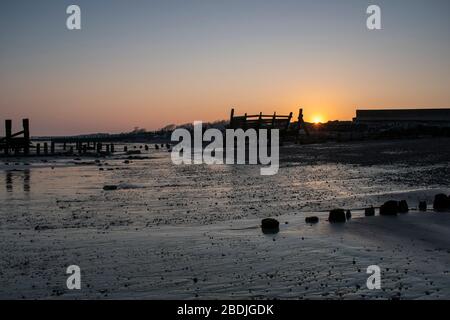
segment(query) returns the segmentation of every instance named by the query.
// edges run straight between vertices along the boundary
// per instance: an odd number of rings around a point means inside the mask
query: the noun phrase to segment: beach
[[[0,299],[84,299],[88,298],[111,299],[240,299],[367,299],[450,299],[450,213],[432,211],[432,201],[436,193],[449,194],[450,138],[431,139],[366,141],[307,145],[287,145],[281,148],[280,170],[276,176],[260,176],[258,166],[173,165],[167,150],[150,150],[135,158],[119,153],[111,157],[7,158],[0,159]],[[393,217],[376,216],[364,217],[364,208],[381,204],[390,199],[407,200],[411,212]],[[68,265],[80,265],[82,277],[82,290],[68,290],[66,286]],[[327,221],[328,211],[334,208],[351,209],[352,219],[344,224],[331,224]],[[378,264],[382,272],[380,290],[368,290],[366,268]],[[265,235],[260,228],[261,218],[273,217],[280,221],[280,232]],[[319,216],[320,223],[312,225],[305,223],[305,216]],[[419,200],[428,202],[428,212],[416,211]],[[118,190],[102,190],[105,185],[116,185]]]

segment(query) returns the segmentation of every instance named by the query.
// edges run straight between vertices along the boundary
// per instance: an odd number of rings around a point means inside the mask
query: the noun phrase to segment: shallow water
[[[299,165],[293,162],[282,163],[279,173],[274,176],[259,176],[259,166],[186,165],[174,166],[167,151],[149,151],[150,159],[125,161],[126,156],[98,160],[90,159],[77,160],[69,159],[50,160],[44,163],[36,162],[26,165],[21,162],[5,166],[0,175],[0,199],[9,205],[1,207],[0,212],[8,215],[11,220],[2,227],[35,227],[38,223],[53,228],[78,226],[101,227],[116,223],[138,226],[160,224],[201,224],[252,217],[276,216],[282,214],[324,211],[337,207],[349,209],[361,209],[372,205],[376,207],[388,198],[406,197],[410,202],[410,206],[415,207],[419,200],[426,199],[430,203],[434,194],[447,186],[423,184],[419,181],[412,185],[398,181],[392,177],[415,174],[425,168],[417,168],[393,166],[360,166],[347,164],[325,163]],[[103,191],[103,185],[118,185],[118,191]],[[30,215],[23,219],[25,213]]]
[[[408,287],[419,287],[402,293],[405,297],[422,298],[432,294],[435,298],[450,297],[443,288],[449,264],[448,243],[435,240],[428,233],[448,235],[448,219],[444,221],[443,230],[439,229],[439,217],[433,217],[433,225],[420,236],[432,242],[414,247],[408,245],[415,236],[404,231],[388,246],[384,245],[392,233],[376,220],[364,219],[362,209],[372,205],[376,207],[388,199],[407,199],[411,209],[421,200],[431,201],[434,194],[441,191],[449,192],[448,185],[423,179],[422,175],[446,166],[446,162],[408,164],[357,164],[344,161],[299,161],[299,157],[308,156],[308,148],[295,159],[284,159],[276,176],[260,176],[258,166],[242,166],[172,165],[168,151],[149,150],[147,159],[126,161],[127,155],[117,155],[112,158],[75,160],[71,158],[43,161],[8,160],[0,172],[0,205],[1,274],[0,297],[96,297],[195,298],[237,297],[266,298],[362,298],[366,296],[388,298],[399,293],[398,284]],[[391,270],[400,270],[406,259],[412,259],[417,269],[402,282],[391,274],[387,291],[376,293],[364,290],[365,268],[374,260],[379,263],[385,257]],[[64,265],[83,264],[90,287],[81,292],[67,291],[64,286]],[[343,231],[324,222],[328,210],[336,207],[351,209],[354,218]],[[271,237],[262,234],[258,226],[260,218],[277,216],[283,223],[280,234]],[[307,226],[303,220],[309,214],[318,215],[323,220],[316,226]],[[434,270],[426,266],[430,259],[435,259],[440,267]],[[103,191],[103,185],[118,185],[118,191]],[[427,285],[425,278],[435,277],[433,285]],[[400,219],[396,224],[399,229],[404,230]],[[405,225],[418,224],[414,221],[405,221]],[[329,151],[325,145],[318,154]],[[201,279],[193,285],[192,278]],[[372,234],[378,227],[380,234]],[[423,253],[431,249],[433,255]]]

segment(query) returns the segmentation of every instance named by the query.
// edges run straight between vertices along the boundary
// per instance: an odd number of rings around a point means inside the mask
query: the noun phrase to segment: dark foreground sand
[[[372,205],[376,206],[388,199],[407,199],[413,209],[419,200],[431,200],[435,192],[449,193],[450,139],[414,141],[372,142],[284,147],[281,171],[275,177],[261,177],[256,166],[193,166],[173,167],[167,152],[150,150],[149,159],[125,161],[121,156],[96,163],[69,159],[45,162],[16,160],[2,165],[0,225],[0,298],[179,298],[183,299],[230,298],[354,299],[369,298],[450,298],[450,213],[420,213],[416,211],[394,217],[363,217],[362,208]],[[344,225],[329,225],[325,211],[335,207],[351,208],[354,218]],[[65,268],[72,264],[80,265],[82,272],[82,291],[67,291]],[[367,290],[366,267],[377,264],[382,269],[382,290]],[[276,217],[281,223],[280,233],[273,235],[264,235],[259,227],[261,217]],[[304,218],[312,213],[322,218],[318,225],[305,225]],[[120,189],[108,192],[102,190],[104,184],[116,184]]]
[[[2,234],[2,298],[179,298],[183,299],[202,298],[341,298],[348,299],[373,298],[448,298],[450,294],[449,278],[450,252],[450,214],[427,214],[407,214],[396,218],[375,217],[355,219],[344,225],[330,225],[326,221],[314,226],[307,226],[300,217],[282,216],[282,221],[290,222],[276,235],[262,235],[257,220],[242,220],[237,223],[218,223],[212,226],[193,227],[165,226],[146,231],[117,228],[113,231],[81,230],[48,230],[37,233],[33,231],[7,231]],[[65,265],[78,264],[82,271],[82,290],[71,292],[65,289]],[[368,290],[366,286],[366,267],[374,264],[380,266],[382,273],[382,290]]]

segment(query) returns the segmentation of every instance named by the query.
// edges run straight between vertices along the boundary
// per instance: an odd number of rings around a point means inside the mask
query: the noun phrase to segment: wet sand
[[[443,191],[449,195],[450,139],[387,141],[283,147],[280,174],[270,177],[260,176],[258,166],[173,166],[168,151],[150,150],[147,159],[126,161],[126,155],[98,161],[94,159],[75,160],[71,158],[54,160],[1,160],[0,191],[0,298],[179,298],[183,299],[230,298],[353,299],[376,298],[450,298],[450,213],[420,213],[415,211],[396,217],[363,217],[362,207],[377,206],[389,199],[406,199],[413,209],[421,199],[431,203],[434,194]],[[65,268],[72,264],[80,265],[82,272],[82,291],[67,291]],[[336,207],[352,209],[353,219],[343,225],[329,225],[326,211]],[[374,263],[382,268],[382,290],[368,290],[366,268]],[[264,235],[259,227],[260,218],[275,217],[282,223],[277,235]],[[304,218],[312,213],[322,218],[318,225],[306,225]],[[118,190],[105,192],[102,188],[105,184],[118,185]]]

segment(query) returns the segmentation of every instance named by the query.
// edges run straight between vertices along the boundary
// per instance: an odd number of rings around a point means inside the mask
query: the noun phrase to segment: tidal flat
[[[450,212],[433,212],[431,204],[436,193],[450,194],[450,138],[368,141],[307,145],[287,145],[282,147],[279,173],[273,176],[261,176],[257,165],[173,165],[168,151],[151,149],[133,160],[121,153],[106,158],[0,158],[0,298],[5,299],[122,299],[274,299],[450,299]],[[410,212],[394,217],[364,216],[364,208],[380,205],[390,199],[408,201]],[[81,266],[81,290],[68,290],[66,268],[70,265]],[[328,211],[334,208],[351,209],[352,219],[343,224],[331,224],[327,221]],[[366,268],[377,264],[382,272],[380,290],[368,290]],[[275,217],[281,224],[277,234],[264,234],[260,229],[261,218]],[[319,217],[319,224],[306,224],[304,218],[313,215]],[[419,201],[428,201],[428,211],[416,211]],[[116,190],[102,190],[105,185],[117,186]]]

